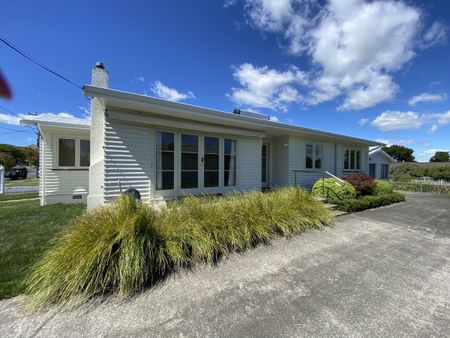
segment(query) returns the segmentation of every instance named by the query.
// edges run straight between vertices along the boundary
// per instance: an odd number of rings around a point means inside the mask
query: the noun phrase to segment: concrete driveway
[[[288,240],[278,240],[270,246],[261,246],[242,255],[234,255],[217,267],[199,267],[195,271],[177,274],[158,287],[148,291],[127,302],[121,303],[113,300],[72,312],[50,312],[29,316],[23,315],[23,300],[18,298],[0,302],[0,336],[153,336],[220,336],[224,337],[303,336],[448,336],[450,332],[450,197],[428,194],[408,193],[408,201],[401,204],[340,217],[334,226],[321,231],[310,231]]]

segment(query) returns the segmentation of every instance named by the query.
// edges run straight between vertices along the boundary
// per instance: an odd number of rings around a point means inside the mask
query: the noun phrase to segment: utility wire
[[[48,67],[33,57],[12,44],[2,37],[0,35],[0,41],[24,57],[42,68],[47,71],[56,76],[69,83],[82,90],[82,87],[74,82],[53,70]]]

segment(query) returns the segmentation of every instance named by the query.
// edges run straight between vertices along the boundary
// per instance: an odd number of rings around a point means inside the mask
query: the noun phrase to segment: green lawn
[[[38,186],[39,184],[39,179],[37,178],[30,178],[32,179],[27,179],[11,180],[5,181],[5,185],[6,187],[21,186]]]
[[[70,221],[76,216],[81,214],[85,209],[85,204],[57,205],[39,206],[39,201],[20,201],[16,202],[0,203],[0,299],[6,298],[17,295],[23,291],[23,287],[21,283],[26,273],[28,267],[34,263],[48,246],[56,234],[67,227]]]
[[[35,198],[39,197],[39,193],[37,192],[31,192],[27,193],[19,193],[3,195],[0,195],[0,202],[5,201],[15,200],[19,200]]]

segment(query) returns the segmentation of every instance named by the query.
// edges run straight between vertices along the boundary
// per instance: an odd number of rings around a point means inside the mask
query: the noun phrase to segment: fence
[[[437,181],[419,180],[413,180],[409,181],[392,181],[393,188],[397,190],[413,191],[420,192],[450,193],[450,183],[444,180],[440,180],[441,182]]]

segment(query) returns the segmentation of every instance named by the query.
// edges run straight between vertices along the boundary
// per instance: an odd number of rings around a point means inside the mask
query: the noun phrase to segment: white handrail
[[[1,164],[0,167],[0,195],[4,194],[5,190],[4,189],[4,168]]]
[[[324,173],[336,179],[342,183],[344,183],[344,181],[338,177],[334,175],[327,171],[321,171]]]

